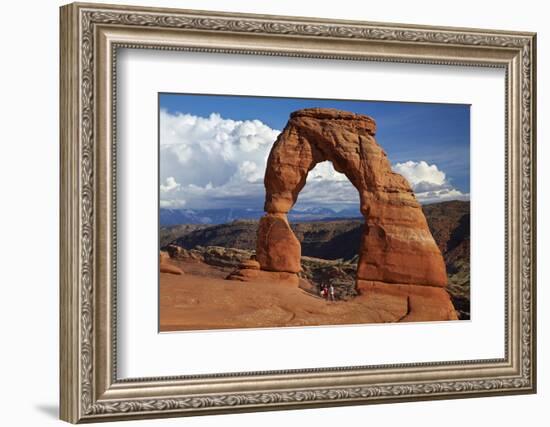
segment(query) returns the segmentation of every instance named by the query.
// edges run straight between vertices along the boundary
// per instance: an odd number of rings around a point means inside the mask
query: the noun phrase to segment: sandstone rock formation
[[[298,285],[299,279],[295,273],[282,271],[271,271],[261,270],[260,262],[255,259],[255,254],[250,259],[244,260],[239,263],[236,269],[229,274],[225,279],[243,282],[259,281],[269,285],[275,283],[278,285],[290,285],[294,287]]]
[[[263,270],[297,273],[302,269],[300,265],[301,249],[300,243],[291,229],[286,217],[286,213],[269,213],[261,218],[259,224],[258,235],[263,237],[257,241],[257,258]]]
[[[159,267],[160,273],[167,273],[179,275],[183,274],[183,270],[182,270],[178,267],[170,263],[170,256],[167,252],[161,251],[160,252],[160,258]]]
[[[242,262],[239,266],[241,268],[255,270],[260,270],[260,263],[254,259],[251,258]]]
[[[279,272],[238,268],[226,277],[227,280],[230,280],[244,282],[253,282],[265,284],[267,286],[275,284],[278,286],[283,286],[287,285],[294,288],[298,287],[300,278],[295,273]]]
[[[299,193],[305,184],[308,173],[318,163],[329,159],[337,171],[344,173],[359,192],[361,213],[366,221],[362,237],[356,279],[386,283],[424,285],[443,287],[448,283],[443,257],[432,236],[422,210],[405,178],[391,170],[391,166],[386,154],[375,140],[376,125],[373,119],[367,116],[331,109],[312,108],[294,112],[273,146],[268,159],[264,182],[266,190],[265,209],[266,215],[262,218],[258,232],[257,257],[262,270],[292,273],[300,272],[300,244],[288,225],[287,214],[297,200]]]
[[[440,287],[424,286],[405,284],[390,284],[382,282],[358,280],[357,289],[360,294],[359,300],[363,299],[368,301],[374,299],[381,307],[385,306],[385,301],[391,301],[395,304],[396,301],[401,301],[406,307],[406,311],[398,321],[407,322],[453,320],[458,320],[457,314],[451,300],[450,296],[446,290]]]
[[[248,281],[258,277],[260,272],[260,263],[254,259],[250,258],[239,263],[238,268],[227,276],[226,280]]]

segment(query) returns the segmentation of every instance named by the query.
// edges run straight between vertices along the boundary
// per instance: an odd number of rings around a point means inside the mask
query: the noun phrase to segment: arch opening
[[[335,170],[331,162],[328,160],[318,163],[308,172],[305,185],[298,195],[296,203],[290,211],[288,215],[291,228],[301,244],[301,270],[298,274],[300,288],[313,295],[336,301],[348,300],[357,296],[356,283],[356,271],[363,224],[360,213],[358,192],[345,175]]]

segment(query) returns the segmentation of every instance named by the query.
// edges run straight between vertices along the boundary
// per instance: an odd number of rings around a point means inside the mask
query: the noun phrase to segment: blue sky
[[[159,94],[160,122],[160,150],[161,206],[197,208],[202,207],[220,207],[225,203],[232,203],[231,194],[235,192],[235,203],[241,207],[262,205],[261,192],[258,187],[262,182],[267,154],[278,133],[283,129],[292,111],[310,107],[328,107],[369,115],[375,119],[378,129],[376,139],[386,152],[395,170],[408,178],[420,201],[430,202],[455,198],[468,199],[470,189],[470,109],[469,105],[340,100],[174,94]],[[327,164],[317,166],[312,172],[320,170],[309,178],[297,205],[303,207],[319,205],[335,207],[354,203],[354,189]],[[350,196],[331,201],[325,197],[316,200],[314,194],[315,186],[326,189],[328,183]],[[249,198],[246,190],[241,187],[250,187]]]

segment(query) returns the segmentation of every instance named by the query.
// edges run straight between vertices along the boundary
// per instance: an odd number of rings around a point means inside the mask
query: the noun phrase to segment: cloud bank
[[[264,200],[263,178],[269,151],[281,130],[271,128],[259,120],[240,121],[223,118],[214,112],[208,118],[179,113],[173,114],[163,110],[160,114],[160,206],[166,208],[224,208],[228,207],[262,209]],[[357,206],[359,202],[358,193],[344,175],[334,170],[330,162],[319,163],[309,174],[306,185],[298,197],[297,209],[322,206],[336,209]],[[423,203],[469,197],[451,186],[444,173],[435,165],[428,165],[425,161],[417,162],[411,161],[394,165],[392,169],[408,178],[419,200]]]
[[[448,180],[445,173],[438,168],[435,164],[430,165],[424,161],[414,162],[416,161],[408,161],[403,163],[397,163],[391,167],[394,171],[404,176],[409,182],[418,200],[422,203],[430,203],[449,200],[469,200],[469,195],[454,188]]]

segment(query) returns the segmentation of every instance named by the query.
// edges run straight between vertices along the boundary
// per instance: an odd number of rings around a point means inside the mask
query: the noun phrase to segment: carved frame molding
[[[534,392],[536,387],[535,292],[535,67],[535,34],[525,33],[315,19],[86,4],[71,4],[61,8],[61,237],[60,351],[61,419],[76,422],[322,406]],[[123,380],[116,378],[116,249],[116,150],[116,50],[121,47],[340,59],[499,67],[506,68],[507,141],[506,282],[506,339],[504,359],[284,371]]]

